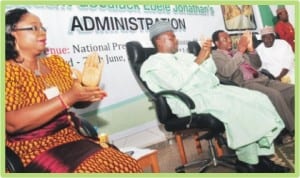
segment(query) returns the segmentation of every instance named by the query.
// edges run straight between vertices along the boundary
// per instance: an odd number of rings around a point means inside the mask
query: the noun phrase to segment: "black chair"
[[[201,49],[200,45],[199,45],[198,41],[189,41],[187,45],[188,45],[188,49],[187,47],[189,53],[191,53],[196,56],[197,56]]]
[[[131,68],[137,81],[146,94],[153,103],[155,107],[156,112],[159,122],[163,124],[166,130],[174,133],[175,135],[179,151],[182,163],[183,164],[175,169],[176,172],[185,172],[187,167],[193,167],[196,165],[200,164],[199,168],[199,172],[204,172],[208,167],[213,166],[221,165],[232,168],[235,168],[235,163],[231,157],[228,159],[226,156],[218,157],[216,153],[216,146],[213,141],[216,140],[221,144],[225,142],[222,135],[225,129],[223,123],[210,114],[198,114],[191,112],[190,116],[182,117],[177,117],[176,115],[172,114],[171,110],[166,101],[166,96],[170,96],[177,97],[183,101],[190,110],[193,110],[195,107],[193,100],[183,93],[178,91],[172,90],[168,90],[154,93],[147,87],[146,83],[141,80],[140,75],[140,69],[142,64],[148,57],[157,51],[153,48],[144,48],[139,42],[135,41],[131,41],[126,43],[127,53]],[[211,157],[210,158],[187,163],[181,135],[180,133],[188,130],[206,131],[204,132],[206,133],[198,137],[198,140],[202,140],[204,139],[208,141],[209,149]]]
[[[21,173],[26,171],[26,169],[21,161],[20,157],[12,150],[8,147],[6,145],[5,152],[5,156],[6,172],[13,173]],[[78,132],[84,136],[94,140],[98,140],[98,134],[94,127],[86,120],[77,116],[73,114],[72,115],[72,120]]]
[[[261,69],[260,72],[261,73],[265,75],[270,79],[272,80],[276,80],[275,76],[269,72],[269,71],[265,69]]]
[[[6,172],[15,173],[22,173],[24,171],[24,167],[21,161],[20,157],[18,157],[18,155],[12,150],[8,147],[6,145],[5,150],[5,157],[6,157],[5,161],[6,169],[5,167],[6,171]]]
[[[257,39],[256,35],[253,35],[252,38],[253,45],[254,49],[262,43],[262,40]]]

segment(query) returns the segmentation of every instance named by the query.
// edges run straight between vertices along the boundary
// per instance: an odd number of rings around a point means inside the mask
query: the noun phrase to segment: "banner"
[[[101,108],[108,107],[115,104],[122,103],[133,98],[143,95],[143,91],[141,90],[134,77],[127,60],[125,45],[127,41],[137,41],[141,42],[143,46],[152,47],[149,37],[149,27],[154,23],[159,20],[169,21],[175,30],[175,34],[179,40],[180,51],[186,51],[188,41],[195,40],[199,40],[203,38],[210,38],[213,32],[220,29],[226,30],[229,25],[225,26],[222,10],[226,8],[219,5],[30,5],[26,6],[7,6],[6,10],[17,7],[23,7],[40,17],[43,24],[47,30],[47,55],[57,54],[61,56],[73,67],[82,70],[86,56],[94,51],[98,52],[101,57],[105,62],[100,86],[108,92],[108,97],[103,100],[100,105],[93,105],[85,109],[78,111],[83,113]],[[257,18],[258,10],[257,6],[253,6],[251,17],[255,24],[251,26],[251,30],[256,31],[261,28],[261,23],[260,18]],[[234,33],[234,29],[230,29],[230,33]]]

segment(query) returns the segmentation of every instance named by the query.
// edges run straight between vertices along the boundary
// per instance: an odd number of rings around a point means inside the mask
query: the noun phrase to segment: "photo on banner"
[[[255,30],[257,26],[256,23],[254,14],[253,10],[252,5],[221,5],[222,11],[226,29],[229,31],[244,30]]]
[[[108,97],[100,103],[92,105],[84,109],[74,109],[74,111],[85,117],[94,124],[97,129],[110,134],[115,144],[132,130],[142,130],[141,125],[156,122],[154,111],[148,109],[151,105],[133,75],[128,62],[125,45],[127,41],[139,40],[143,46],[152,47],[149,37],[149,28],[156,20],[165,20],[170,21],[179,40],[179,50],[187,53],[187,42],[192,41],[200,41],[204,38],[210,38],[212,32],[218,29],[226,30],[230,35],[234,46],[244,30],[249,30],[259,37],[259,30],[266,24],[260,15],[260,1],[252,1],[245,5],[242,1],[238,1],[231,5],[218,0],[212,1],[201,1],[177,2],[170,5],[161,0],[155,5],[146,0],[141,2],[131,1],[81,1],[77,0],[71,1],[13,1],[7,0],[1,2],[1,53],[2,60],[5,56],[4,45],[4,15],[7,10],[17,7],[24,7],[40,17],[43,24],[47,29],[47,50],[44,55],[60,55],[74,68],[81,71],[87,56],[92,52],[98,52],[105,64],[103,70],[100,86],[108,92]],[[10,173],[5,173],[4,147],[5,143],[5,90],[3,85],[5,81],[4,72],[1,72],[1,142],[1,177],[11,177]],[[295,28],[299,32],[299,1],[287,1],[286,6],[294,11],[291,20]],[[287,176],[293,177],[299,177],[299,165],[296,164],[295,171]],[[295,154],[299,154],[299,137],[296,135]],[[269,9],[274,12],[277,2],[268,2]],[[211,173],[212,177],[228,176],[228,173]],[[142,174],[143,177],[159,177],[163,174]],[[184,177],[198,177],[200,174],[180,174]],[[96,174],[78,174],[79,177],[94,176]],[[299,134],[299,119],[296,119],[297,127],[295,132]],[[5,62],[1,61],[1,71],[5,71]],[[34,174],[21,174],[22,177],[37,176]],[[175,173],[169,172],[162,175],[175,176]],[[300,96],[296,92],[296,107]],[[295,163],[299,163],[299,156],[295,155]],[[44,173],[42,177],[49,177],[54,175]],[[62,177],[71,177],[75,174],[67,174]],[[147,138],[142,143],[147,146]],[[296,59],[299,59],[299,53],[296,52]],[[101,178],[108,175],[98,174]],[[300,64],[296,60],[297,70]],[[130,175],[134,177],[140,177],[141,175]],[[295,116],[299,116],[298,109]],[[120,177],[124,175],[111,175]],[[297,45],[300,39],[296,39]],[[298,88],[298,82],[295,87]]]

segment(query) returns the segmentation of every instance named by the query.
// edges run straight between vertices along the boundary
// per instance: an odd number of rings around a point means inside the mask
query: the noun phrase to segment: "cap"
[[[150,34],[149,34],[151,41],[152,39],[152,38],[165,32],[172,31],[173,33],[173,29],[170,23],[166,21],[157,21],[156,23],[151,26],[149,30]]]
[[[271,26],[266,26],[262,29],[261,30],[261,35],[272,34],[276,35],[275,34],[275,32],[273,27]]]
[[[282,12],[286,11],[286,10],[285,6],[278,6],[277,10],[276,11],[277,16],[279,14]]]

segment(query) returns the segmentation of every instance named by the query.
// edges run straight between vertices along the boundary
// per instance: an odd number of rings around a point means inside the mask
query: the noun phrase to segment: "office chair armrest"
[[[224,85],[230,85],[237,86],[239,85],[231,80],[220,80],[220,83]]]
[[[169,95],[174,96],[178,98],[185,103],[187,107],[191,110],[195,108],[195,104],[194,102],[189,96],[182,92],[174,90],[164,90],[166,91],[162,91],[155,94],[156,96],[161,97],[159,96],[164,96]]]
[[[24,168],[24,167],[21,160],[17,154],[12,150],[8,147],[6,145],[5,151],[5,155],[6,161],[5,159],[6,168],[5,168],[7,172],[14,173],[23,172]]]
[[[75,127],[80,134],[86,137],[88,137],[95,140],[98,140],[98,134],[96,130],[95,129],[92,124],[85,119],[82,118],[78,116],[73,113],[71,115],[73,123],[74,123]]]
[[[91,105],[93,103],[88,101],[87,101],[85,102],[78,102],[73,105],[74,108],[79,109],[85,108]]]
[[[275,80],[275,78],[269,71],[265,69],[261,69],[260,72],[265,75],[270,79]]]

